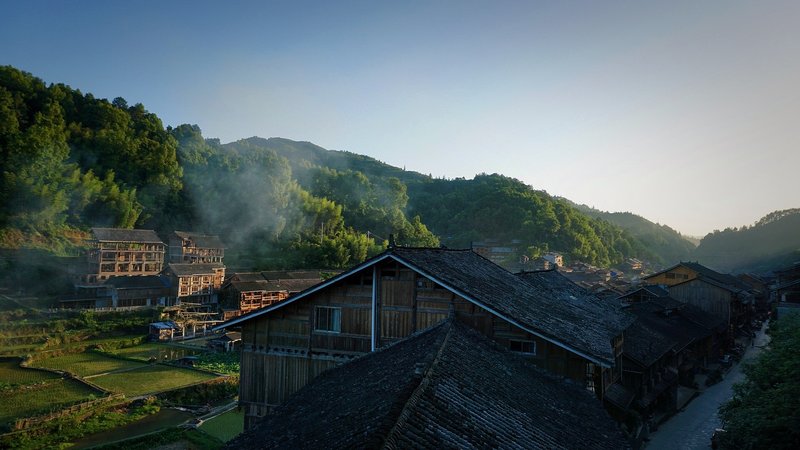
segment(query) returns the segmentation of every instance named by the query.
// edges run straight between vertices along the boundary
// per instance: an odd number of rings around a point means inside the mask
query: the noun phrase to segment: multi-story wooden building
[[[92,237],[89,241],[90,248],[87,255],[87,271],[79,275],[77,286],[88,286],[100,284],[111,277],[157,275],[163,270],[165,250],[166,246],[153,230],[101,228],[92,228]]]
[[[515,275],[469,250],[394,248],[343,273],[287,299],[222,324],[215,329],[241,326],[243,345],[241,372],[240,404],[245,408],[248,423],[265,414],[273,407],[328,368],[383,347],[443,321],[451,315],[474,328],[500,345],[520,354],[550,372],[576,381],[602,397],[606,388],[620,375],[613,370],[622,350],[622,331],[634,318],[595,298],[550,286],[546,282]]]
[[[170,278],[175,304],[187,303],[208,304],[218,304],[218,294],[223,282],[226,268],[220,263],[210,263],[208,264],[169,264],[164,273]]]
[[[170,235],[169,242],[169,263],[176,263],[207,264],[216,263],[222,263],[224,258],[224,245],[218,236],[198,233],[179,231],[175,231]]]
[[[267,272],[236,273],[225,279],[220,296],[223,316],[223,320],[228,320],[275,303],[315,285],[323,280],[321,272],[315,271],[273,271]]]

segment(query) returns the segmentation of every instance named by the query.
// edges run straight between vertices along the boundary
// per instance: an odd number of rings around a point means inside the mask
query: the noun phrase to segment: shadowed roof
[[[301,389],[253,428],[227,444],[226,448],[492,448],[580,448],[617,449],[629,446],[599,401],[581,386],[550,375],[535,367],[522,357],[500,347],[467,326],[451,319],[415,335],[326,372]]]
[[[136,229],[104,228],[91,228],[95,240],[109,242],[127,242],[150,243],[163,243],[154,230]]]
[[[223,269],[224,265],[220,263],[194,264],[182,263],[173,263],[168,265],[169,269],[177,276],[204,275],[213,274],[216,269]]]
[[[212,248],[223,249],[225,246],[217,235],[208,235],[200,233],[179,231],[174,231],[174,234],[181,239],[185,239],[190,240],[194,243],[195,247],[202,248]]]
[[[570,291],[565,293],[556,285],[569,280],[549,283],[512,274],[496,264],[470,250],[435,249],[431,248],[394,248],[359,265],[352,269],[280,302],[231,320],[213,328],[219,329],[234,325],[268,313],[330,286],[346,277],[386,259],[392,259],[431,279],[443,287],[531,333],[556,344],[599,364],[611,366],[614,361],[612,342],[635,319],[615,306],[587,294],[574,284],[569,287]]]
[[[575,349],[610,364],[614,361],[612,342],[634,319],[610,303],[601,301],[556,272],[535,272],[517,276],[470,250],[424,249],[396,248],[391,253],[418,270],[469,299],[490,310],[517,321],[523,328],[535,330],[544,337],[568,344]]]

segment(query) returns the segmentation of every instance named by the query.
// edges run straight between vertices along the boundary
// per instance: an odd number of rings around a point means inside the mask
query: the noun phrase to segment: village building
[[[720,356],[719,347],[727,327],[722,320],[693,306],[671,298],[667,290],[657,286],[645,286],[620,297],[623,306],[636,316],[636,321],[626,330],[621,363],[622,378],[610,388],[605,398],[606,402],[616,409],[615,416],[622,421],[630,411],[635,411],[638,417],[653,419],[656,423],[660,417],[674,413],[678,407],[678,385],[691,387],[697,374]]]
[[[774,272],[776,277],[771,297],[774,301],[775,311],[778,317],[788,313],[800,313],[800,262],[793,265]]]
[[[737,331],[743,333],[742,328],[749,324],[753,309],[754,297],[750,291],[750,287],[734,276],[717,272],[696,262],[683,262],[642,279],[646,284],[667,286],[671,297],[682,302],[691,304],[724,320],[729,328],[731,340]]]
[[[110,298],[110,305],[112,308],[165,306],[171,303],[171,289],[169,279],[164,276],[159,276],[151,275],[149,276],[115,277],[111,278],[104,283]]]
[[[149,332],[148,336],[151,341],[170,341],[174,339],[182,333],[182,328],[176,323],[172,321],[164,321],[160,322],[149,323]]]
[[[217,235],[208,235],[199,233],[180,231],[175,231],[170,235],[169,242],[169,263],[204,264],[223,263],[225,246]]]
[[[596,399],[580,385],[549,374],[533,365],[523,355],[509,351],[467,325],[451,319],[328,371],[297,392],[271,414],[228,443],[226,449],[326,448],[330,449],[433,448],[471,448],[624,449],[630,446],[616,425]]]
[[[80,273],[75,286],[92,286],[100,284],[112,277],[158,275],[163,269],[166,246],[153,230],[104,228],[91,228],[92,237],[88,242],[90,248],[87,254],[87,263],[86,272]]]
[[[585,294],[565,293],[511,273],[470,250],[392,248],[387,251],[345,272],[285,300],[218,325],[216,329],[241,326],[243,343],[240,385],[240,405],[244,407],[247,423],[251,423],[327,369],[400,340],[443,321],[451,314],[505,348],[523,355],[533,363],[550,372],[570,379],[602,398],[606,390],[619,376],[618,362],[622,351],[623,331],[633,319],[610,304]]]
[[[222,287],[220,296],[223,320],[228,320],[267,306],[287,298],[291,295],[302,291],[323,281],[323,274],[319,271],[263,271],[261,272],[235,273],[226,279]]]
[[[221,263],[198,264],[169,264],[165,271],[170,280],[172,288],[172,296],[175,300],[175,305],[187,303],[206,305],[216,305],[218,301],[218,293],[224,280],[225,268]]]

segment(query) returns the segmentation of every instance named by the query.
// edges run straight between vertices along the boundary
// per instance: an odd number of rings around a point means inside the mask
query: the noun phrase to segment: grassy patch
[[[45,381],[60,378],[56,375],[48,372],[20,367],[20,359],[8,359],[6,360],[0,360],[0,387],[7,385],[27,385],[39,383]]]
[[[240,353],[236,352],[226,352],[222,353],[207,353],[200,356],[198,361],[194,366],[215,372],[225,374],[238,375],[240,371]]]
[[[205,422],[200,426],[200,430],[218,439],[223,442],[228,442],[243,431],[244,419],[244,412],[234,409]]]
[[[94,352],[85,352],[59,356],[38,360],[31,363],[31,367],[42,367],[57,370],[66,371],[82,377],[91,375],[95,375],[112,371],[124,369],[131,369],[144,366],[145,364],[111,357]]]
[[[129,397],[133,397],[165,391],[212,379],[214,375],[198,371],[161,365],[151,365],[134,370],[118,373],[103,375],[91,379],[93,383],[103,388],[116,393],[122,393]]]
[[[113,350],[112,353],[123,357],[135,359],[143,361],[148,361],[153,357],[158,361],[170,361],[197,354],[199,351],[190,349],[162,344],[152,343],[148,343],[133,347],[123,348],[117,350]]]
[[[39,384],[0,390],[0,424],[5,424],[15,419],[34,416],[55,410],[89,399],[93,396],[100,396],[100,393],[78,381],[66,379],[56,379]]]

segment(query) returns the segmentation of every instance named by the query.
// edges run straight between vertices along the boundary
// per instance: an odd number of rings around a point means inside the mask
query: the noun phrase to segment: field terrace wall
[[[599,398],[617,376],[611,371],[622,343],[622,330],[633,319],[600,311],[597,304],[586,305],[575,297],[567,303],[559,299],[468,250],[420,249],[396,248],[378,256],[353,269],[281,302],[220,325],[217,329],[241,324],[243,346],[241,370],[240,404],[245,408],[247,425],[253,422],[325,370],[431,327],[452,315],[504,347],[521,354],[552,373],[570,378],[594,390]]]

